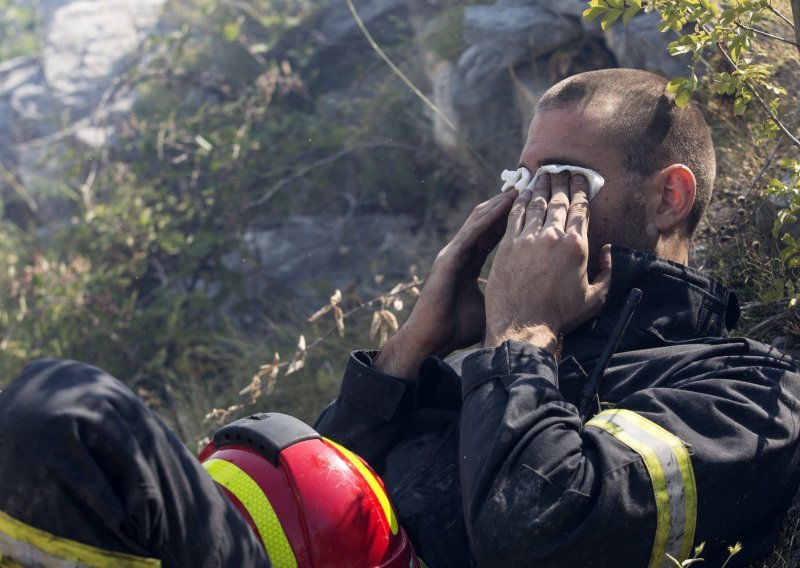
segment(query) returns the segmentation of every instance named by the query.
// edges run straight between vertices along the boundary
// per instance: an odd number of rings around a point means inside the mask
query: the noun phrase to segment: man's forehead
[[[607,158],[611,158],[610,153],[616,154],[616,150],[603,141],[603,125],[610,113],[614,112],[614,107],[606,101],[595,99],[596,105],[576,105],[572,107],[537,110],[529,128],[527,140],[520,157],[520,162],[529,168],[536,168],[542,165],[553,164],[566,164],[601,171],[608,168]]]

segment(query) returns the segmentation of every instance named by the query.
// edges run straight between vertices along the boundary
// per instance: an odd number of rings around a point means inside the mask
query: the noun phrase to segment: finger
[[[513,189],[503,194],[503,198],[492,204],[473,224],[470,228],[470,235],[475,236],[472,240],[476,245],[477,248],[487,253],[493,249],[504,233],[509,213],[518,195],[517,190]]]
[[[548,201],[551,191],[551,175],[547,173],[543,173],[535,178],[532,189],[533,190],[531,198],[527,206],[525,216],[525,230],[534,233],[534,234],[540,230],[545,219],[548,207]]]
[[[569,204],[569,184],[570,176],[568,172],[562,172],[557,174],[551,174],[551,195],[547,207],[547,214],[542,229],[549,228],[553,228],[561,232],[565,231],[565,226]]]
[[[519,195],[515,201],[508,216],[508,220],[505,235],[512,238],[519,235],[525,225],[525,215],[527,207],[533,192],[529,189],[524,189]]]
[[[474,241],[475,235],[484,230],[487,224],[491,224],[495,222],[497,216],[506,216],[517,194],[516,190],[514,189],[502,194],[497,194],[490,199],[477,205],[470,214],[458,232],[454,239],[464,239]]]
[[[611,245],[606,244],[602,247],[598,256],[597,263],[597,274],[589,289],[590,302],[595,304],[595,314],[600,310],[608,294],[610,288],[612,273],[612,264]]]
[[[566,227],[566,232],[572,232],[582,236],[586,236],[588,229],[589,210],[588,207],[588,182],[583,175],[578,174],[571,177],[570,184],[570,190],[571,198],[567,216]]]
[[[517,195],[517,191],[513,189],[503,194],[499,194],[486,202],[481,204],[475,209],[454,240],[460,244],[466,249],[470,249],[474,247],[485,238],[488,232],[499,232],[501,237],[505,226],[505,221]],[[478,245],[484,248],[487,255],[496,244],[498,237],[490,243]]]

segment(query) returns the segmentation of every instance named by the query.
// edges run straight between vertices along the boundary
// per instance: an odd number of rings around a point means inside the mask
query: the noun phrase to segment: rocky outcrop
[[[460,164],[475,160],[464,148],[469,145],[486,160],[491,172],[515,164],[533,110],[541,94],[556,81],[577,71],[613,66],[633,66],[675,76],[685,69],[666,53],[667,36],[658,32],[653,15],[636,17],[626,28],[618,24],[602,35],[596,22],[587,25],[582,19],[584,0],[505,0],[463,7],[436,0],[357,0],[358,12],[375,38],[456,125],[455,131],[435,113],[429,113],[437,143]],[[64,203],[46,193],[60,176],[58,155],[73,144],[97,149],[113,143],[115,127],[130,111],[136,94],[120,88],[116,82],[135,58],[143,41],[157,28],[163,0],[38,0],[41,54],[0,63],[0,163],[18,183],[12,184],[7,176],[0,176],[0,188],[5,194],[27,192],[16,200],[15,219],[35,213],[37,225],[59,222],[65,218]],[[272,278],[286,283],[307,281],[309,267],[326,272],[334,286],[346,286],[348,277],[336,267],[352,272],[352,258],[367,263],[389,246],[395,256],[415,238],[397,222],[383,216],[364,217],[347,232],[336,229],[348,220],[286,219],[280,226],[252,230],[247,240],[257,253],[260,272],[252,278]],[[405,88],[377,57],[355,22],[345,2],[331,2],[286,35],[270,54],[291,59],[293,48],[313,46],[302,72],[315,101],[368,97],[362,87],[371,81],[392,81]],[[448,42],[457,49],[446,56],[427,45],[424,38],[446,20]],[[357,110],[345,120],[359,120]],[[414,99],[423,113],[429,111]]]
[[[50,189],[61,175],[57,158],[65,148],[76,143],[98,149],[108,143],[115,127],[130,111],[135,97],[130,91],[113,90],[115,81],[127,68],[137,49],[157,25],[164,0],[39,0],[37,4],[42,51],[34,57],[21,57],[0,63],[0,161],[10,174],[0,177],[0,187],[5,195],[11,190],[8,177],[12,175],[29,194],[26,198],[29,204],[34,203],[40,224],[63,219],[63,201],[53,197]]]

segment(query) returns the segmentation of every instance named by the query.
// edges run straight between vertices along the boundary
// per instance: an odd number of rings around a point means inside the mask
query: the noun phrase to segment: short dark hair
[[[685,227],[686,237],[691,238],[699,223],[711,198],[716,171],[715,153],[710,129],[701,111],[694,101],[680,109],[674,102],[674,95],[666,91],[667,80],[656,74],[640,70],[615,68],[582,73],[565,79],[548,90],[538,102],[536,112],[585,106],[594,100],[613,103],[614,112],[608,116],[601,130],[606,139],[624,154],[624,167],[630,172],[645,177],[650,177],[663,168],[674,163],[683,163],[693,172],[697,183],[695,203],[686,220]]]

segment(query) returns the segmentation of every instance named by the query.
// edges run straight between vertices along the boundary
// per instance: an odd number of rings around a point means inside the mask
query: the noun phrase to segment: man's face
[[[653,227],[648,223],[644,201],[644,188],[641,184],[650,182],[626,171],[623,164],[623,154],[604,139],[599,128],[606,113],[615,111],[595,104],[592,109],[582,107],[547,110],[536,114],[530,126],[526,143],[519,162],[534,173],[540,165],[553,164],[565,164],[593,169],[604,177],[605,185],[590,203],[589,242],[589,272],[593,274],[597,256],[601,247],[606,243],[617,244],[653,253],[657,235]]]

